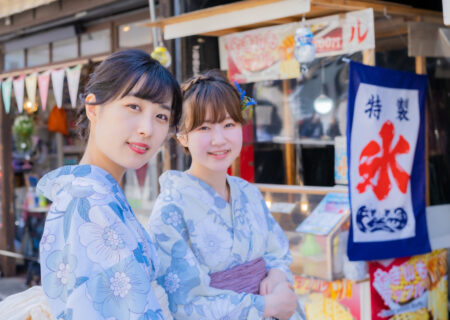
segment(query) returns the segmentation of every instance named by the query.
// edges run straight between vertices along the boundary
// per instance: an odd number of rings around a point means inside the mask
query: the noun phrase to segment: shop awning
[[[57,1],[58,0],[24,0],[18,1],[4,0],[0,0],[0,18],[3,18],[31,9],[44,5]]]
[[[185,36],[198,35],[220,36],[231,33],[262,27],[298,21],[304,16],[308,18],[313,18],[369,8],[373,8],[374,12],[380,14],[412,17],[429,17],[442,21],[442,12],[413,8],[412,6],[381,1],[366,0],[245,0],[225,5],[217,6],[159,20],[146,24],[148,26],[154,26],[162,28],[164,32],[164,39],[168,40]]]

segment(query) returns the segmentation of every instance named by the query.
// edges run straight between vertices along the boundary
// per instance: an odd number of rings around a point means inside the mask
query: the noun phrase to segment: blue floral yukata
[[[46,220],[44,234],[40,244],[41,277],[44,290],[55,318],[67,320],[91,320],[102,319],[137,320],[164,319],[159,304],[151,288],[151,281],[155,279],[159,264],[154,247],[147,232],[137,220],[130,207],[120,186],[111,175],[102,169],[89,165],[64,166],[47,174],[39,181],[38,191],[53,202]]]
[[[157,281],[166,291],[169,301],[169,308],[175,319],[261,319],[265,308],[265,297],[258,295],[217,289],[210,286],[210,274],[228,269],[262,257],[265,261],[266,269],[277,268],[282,270],[291,278],[289,267],[292,260],[289,252],[287,239],[282,230],[269,212],[261,194],[256,187],[237,177],[227,176],[227,180],[230,187],[230,203],[226,202],[215,190],[203,181],[187,173],[176,171],[167,171],[160,178],[161,191],[149,220],[149,230],[157,245],[161,266]]]

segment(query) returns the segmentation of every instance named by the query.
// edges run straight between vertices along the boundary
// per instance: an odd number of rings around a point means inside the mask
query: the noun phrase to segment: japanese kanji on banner
[[[438,250],[428,254],[415,256],[410,258],[401,258],[395,259],[387,265],[376,262],[369,263],[369,268],[371,292],[371,307],[372,315],[371,319],[376,320],[419,319],[448,320],[448,312],[447,299],[448,295],[447,280],[447,263],[446,250]]]
[[[347,141],[349,176],[349,188],[351,215],[351,225],[348,246],[348,256],[350,260],[376,260],[409,256],[431,252],[428,236],[425,211],[425,118],[426,76],[363,65],[350,61],[348,105]]]
[[[219,41],[220,49],[220,61],[222,70],[228,70],[229,80],[245,83],[259,81],[298,78],[300,74],[300,66],[294,56],[295,38],[296,30],[304,24],[296,22],[275,26],[255,29],[231,34],[220,37]],[[375,48],[374,16],[372,7],[339,15],[334,15],[310,20],[306,22],[314,35],[312,41],[315,48],[315,58],[345,54]]]

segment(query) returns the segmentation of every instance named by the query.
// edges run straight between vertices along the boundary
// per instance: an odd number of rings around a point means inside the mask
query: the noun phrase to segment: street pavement
[[[25,283],[25,277],[2,277],[4,278],[0,278],[0,301],[3,300],[10,295],[26,290],[28,287]]]

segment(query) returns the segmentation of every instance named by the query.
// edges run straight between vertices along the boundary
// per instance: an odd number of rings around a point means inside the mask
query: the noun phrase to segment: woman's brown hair
[[[220,71],[212,70],[193,77],[182,83],[181,87],[183,98],[183,109],[181,119],[177,128],[177,133],[186,134],[198,127],[207,120],[213,123],[222,122],[228,114],[236,123],[245,124],[245,120],[242,114],[240,95],[236,88],[224,77]],[[210,118],[206,119],[207,115]]]

